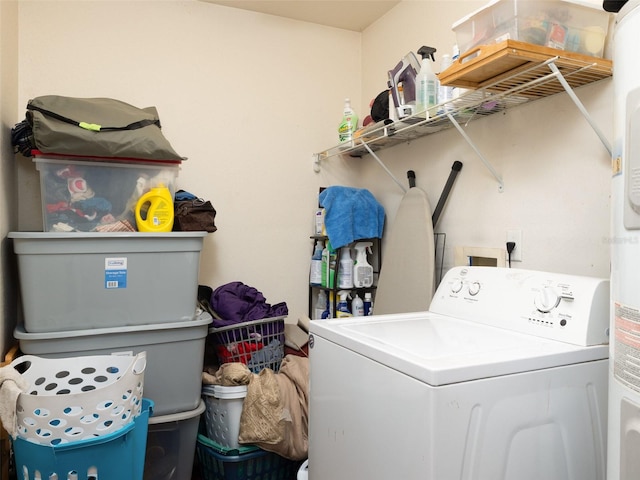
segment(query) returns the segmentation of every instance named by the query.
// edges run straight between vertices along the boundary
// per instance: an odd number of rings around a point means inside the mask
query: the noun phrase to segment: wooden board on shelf
[[[443,85],[474,89],[487,88],[492,91],[507,91],[513,83],[501,84],[503,80],[516,78],[520,76],[537,77],[542,77],[552,72],[544,62],[554,58],[554,63],[573,88],[612,76],[613,67],[611,60],[565,51],[512,40],[507,40],[496,44],[480,46],[466,52],[438,77]],[[554,93],[548,85],[539,94],[532,91],[531,96],[544,96]],[[562,86],[558,84],[557,91],[563,91]],[[541,65],[540,71],[535,71],[537,65]]]

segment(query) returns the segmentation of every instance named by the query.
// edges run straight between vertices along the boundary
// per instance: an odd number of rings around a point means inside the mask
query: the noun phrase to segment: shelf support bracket
[[[314,153],[313,156],[313,171],[318,174],[321,170],[321,156],[323,156],[319,153]]]
[[[471,139],[453,116],[451,113],[447,113],[447,117],[469,145],[475,152],[486,167],[498,183],[498,189],[501,194],[504,190],[504,183],[501,176],[497,172],[490,163],[483,155],[479,150]]]
[[[594,121],[589,113],[575,93],[573,89],[553,62],[550,62],[548,65],[551,70],[574,103],[600,139],[610,156],[612,155],[612,147],[608,140],[598,126]]]
[[[368,152],[380,165],[398,186],[402,189],[403,193],[406,193],[406,188],[402,184],[392,173],[373,151],[366,142],[363,142],[364,147],[366,148]]]

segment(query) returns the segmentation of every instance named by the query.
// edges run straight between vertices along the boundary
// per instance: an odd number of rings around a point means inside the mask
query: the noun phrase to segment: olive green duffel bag
[[[43,153],[50,153],[94,157],[110,157],[170,161],[182,161],[187,159],[177,154],[162,133],[158,112],[154,106],[141,109],[121,101],[108,98],[79,98],[48,95],[34,98],[28,102],[27,108],[26,121],[31,128],[33,141],[36,149]]]

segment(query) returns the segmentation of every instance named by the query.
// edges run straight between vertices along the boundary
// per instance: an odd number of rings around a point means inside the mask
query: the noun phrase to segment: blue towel
[[[325,208],[325,226],[332,248],[336,249],[347,245],[357,240],[382,237],[385,215],[384,208],[368,190],[341,186],[331,186],[321,192],[319,198],[321,206]]]

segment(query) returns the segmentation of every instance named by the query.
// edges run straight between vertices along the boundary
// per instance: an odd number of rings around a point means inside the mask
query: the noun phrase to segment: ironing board
[[[384,248],[383,261],[375,294],[374,315],[428,310],[434,292],[435,254],[433,222],[431,208],[425,192],[417,187],[411,187],[406,193],[400,203],[395,220],[391,226]]]

